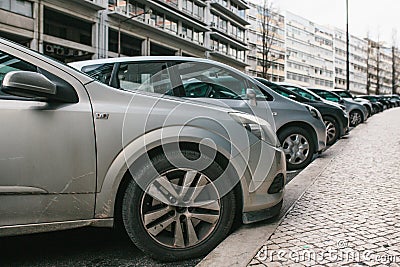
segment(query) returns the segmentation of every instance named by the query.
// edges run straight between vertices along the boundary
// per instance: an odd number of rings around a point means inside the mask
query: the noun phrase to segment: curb
[[[275,219],[248,225],[243,225],[222,242],[200,262],[195,266],[200,267],[219,266],[217,267],[228,266],[247,266],[262,247],[267,241],[284,219],[288,213],[292,210],[298,201],[304,194],[307,190],[317,179],[326,168],[334,159],[346,146],[347,143],[351,140],[351,136],[347,136],[337,142],[305,168],[292,180],[285,186],[285,193],[283,206],[279,217]],[[357,127],[356,132],[363,129],[367,124],[362,124]]]

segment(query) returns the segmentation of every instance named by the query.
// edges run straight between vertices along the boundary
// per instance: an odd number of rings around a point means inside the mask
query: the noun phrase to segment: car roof
[[[175,56],[135,56],[131,57],[120,57],[114,58],[98,59],[88,60],[73,62],[69,63],[69,65],[80,69],[85,66],[98,64],[117,63],[129,62],[152,61],[177,61],[198,62],[211,63],[216,65],[228,67],[237,71],[239,71],[225,64],[215,61],[207,59],[193,57]]]

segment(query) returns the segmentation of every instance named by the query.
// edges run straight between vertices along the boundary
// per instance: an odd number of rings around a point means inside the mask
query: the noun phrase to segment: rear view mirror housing
[[[55,75],[46,77],[44,74],[36,72],[24,71],[11,71],[5,75],[1,86],[1,90],[6,93],[12,95],[26,98],[23,100],[50,102],[73,103],[77,103],[79,99],[74,88],[71,85]]]
[[[33,98],[48,98],[56,95],[57,91],[56,85],[52,82],[46,77],[42,74],[34,72],[24,71],[13,71],[6,74],[3,80],[2,85],[2,90],[7,93],[13,95],[22,97]]]

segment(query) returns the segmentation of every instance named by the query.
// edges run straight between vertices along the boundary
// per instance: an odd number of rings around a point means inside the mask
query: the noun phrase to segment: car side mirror
[[[44,98],[44,100],[50,99],[55,96],[57,92],[57,88],[56,84],[55,84],[42,74],[34,72],[24,71],[13,71],[5,74],[2,84],[2,91],[9,94],[22,97],[37,99]]]
[[[248,88],[246,91],[246,95],[248,99],[251,106],[257,106],[256,93],[254,89]]]
[[[344,104],[345,103],[343,99],[339,99],[339,103],[338,101],[339,104]]]

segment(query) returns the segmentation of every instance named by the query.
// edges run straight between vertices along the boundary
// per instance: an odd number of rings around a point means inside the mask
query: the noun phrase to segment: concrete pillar
[[[40,0],[33,2],[33,13],[34,27],[33,40],[31,41],[30,48],[37,51],[41,52],[45,51],[43,49],[43,39],[44,19],[44,8],[41,0]]]
[[[146,39],[142,41],[142,45],[141,54],[143,56],[150,56],[150,39],[148,36]]]
[[[45,52],[44,51],[43,39],[44,31],[44,6],[41,0],[39,0],[38,13],[38,51],[41,53]]]
[[[96,46],[96,53],[95,58],[107,58],[108,54],[108,30],[107,15],[107,11],[99,11],[97,17],[98,18],[95,26],[96,30],[96,34],[97,36],[96,38],[93,34],[94,40],[94,42]]]

